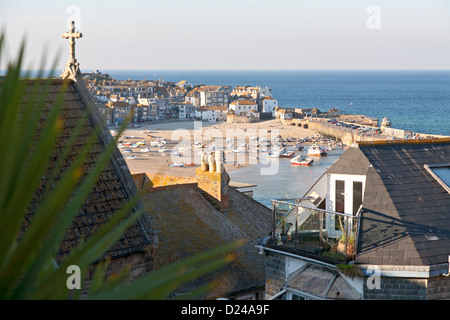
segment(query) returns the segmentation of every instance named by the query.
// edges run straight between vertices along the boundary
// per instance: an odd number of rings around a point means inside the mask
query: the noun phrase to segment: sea
[[[391,121],[392,127],[416,132],[450,136],[450,70],[401,70],[395,71],[387,70],[347,71],[257,70],[99,70],[108,73],[117,80],[126,80],[159,79],[169,82],[177,82],[184,80],[194,84],[238,86],[254,86],[269,87],[274,98],[278,100],[279,106],[289,108],[317,108],[324,113],[331,108],[336,108],[347,114],[360,114],[380,119],[387,116]],[[318,159],[311,167],[293,166],[285,159],[280,160],[277,174],[271,175],[262,174],[261,164],[243,168],[230,173],[231,180],[258,185],[254,190],[254,199],[270,207],[272,199],[302,197],[319,177],[336,161],[343,150],[336,149],[330,152],[328,156]]]

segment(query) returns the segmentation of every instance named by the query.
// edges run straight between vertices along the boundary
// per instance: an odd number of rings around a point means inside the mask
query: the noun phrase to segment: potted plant
[[[355,239],[354,232],[353,234],[352,232],[348,234],[348,238],[346,240],[346,235],[344,232],[342,235],[339,239],[339,242],[337,247],[337,251],[342,254],[347,255],[347,257],[352,257],[354,254],[356,250],[355,249]],[[347,249],[346,247],[347,244]]]

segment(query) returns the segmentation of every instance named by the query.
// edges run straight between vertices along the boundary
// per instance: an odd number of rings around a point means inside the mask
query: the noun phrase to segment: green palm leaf
[[[82,117],[56,159],[54,159],[55,152],[62,126],[61,110],[65,93],[64,86],[50,107],[46,89],[52,85],[52,79],[41,79],[42,74],[30,85],[21,70],[24,48],[23,44],[16,62],[9,63],[6,76],[0,83],[0,144],[9,148],[0,158],[0,299],[65,299],[71,298],[114,299],[166,299],[178,285],[230,263],[230,253],[239,246],[237,242],[152,272],[132,282],[126,280],[127,270],[112,278],[105,279],[108,261],[101,261],[108,251],[137,220],[145,213],[145,209],[136,210],[141,195],[136,195],[97,231],[71,251],[65,259],[56,266],[55,257],[61,242],[101,174],[108,164],[116,147],[117,140],[126,125],[120,129],[116,139],[110,141],[89,172],[82,171],[86,158],[99,138],[102,127],[97,125],[67,169],[63,168],[76,142],[76,138],[88,116]],[[66,285],[68,266],[78,265],[85,276],[88,267],[97,263],[97,269],[88,289],[78,292],[70,292]],[[5,37],[0,34],[0,58]],[[42,193],[36,202],[36,193],[38,188]],[[40,189],[44,175],[46,184]]]

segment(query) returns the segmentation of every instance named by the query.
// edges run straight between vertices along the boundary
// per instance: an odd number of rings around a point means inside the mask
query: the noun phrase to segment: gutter
[[[265,250],[284,255],[292,257],[298,259],[306,261],[312,263],[330,268],[334,270],[339,270],[335,265],[324,262],[317,260],[294,254],[287,252],[266,247],[265,247],[261,245],[256,245],[255,247],[261,250]]]
[[[444,263],[442,264],[426,266],[412,266],[378,265],[371,265],[365,264],[361,265],[357,265],[362,271],[364,276],[371,276],[376,274],[382,277],[412,278],[429,278],[443,276],[449,276],[450,272],[449,270],[450,268],[448,263]]]

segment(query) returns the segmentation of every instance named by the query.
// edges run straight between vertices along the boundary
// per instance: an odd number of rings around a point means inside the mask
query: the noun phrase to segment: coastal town
[[[194,296],[199,300],[430,300],[450,299],[450,165],[450,137],[398,129],[383,114],[378,118],[344,113],[334,106],[327,109],[280,106],[271,88],[242,84],[231,86],[189,83],[188,79],[177,82],[142,79],[115,80],[113,76],[96,70],[90,73],[82,73],[75,55],[75,39],[81,38],[72,20],[69,30],[62,37],[69,40],[70,56],[62,73],[45,85],[34,78],[23,85],[23,105],[38,110],[36,116],[16,117],[11,123],[23,124],[23,120],[35,120],[34,126],[25,126],[14,138],[27,140],[17,146],[17,161],[24,161],[22,146],[47,150],[49,161],[42,168],[42,175],[34,177],[37,189],[28,192],[31,203],[23,206],[23,215],[27,220],[10,237],[27,232],[36,220],[46,227],[46,220],[34,214],[53,212],[35,207],[49,196],[44,192],[59,186],[58,181],[75,184],[86,181],[93,185],[74,195],[80,206],[70,212],[73,222],[62,219],[68,229],[59,231],[57,240],[50,243],[55,249],[55,254],[42,249],[49,258],[35,264],[44,266],[43,276],[50,282],[52,265],[64,283],[54,291],[69,299],[74,295],[100,297],[177,299]],[[261,164],[267,164],[265,185],[274,195],[292,182],[296,188],[305,187],[299,196],[280,198],[273,196],[269,207],[255,200],[250,190],[255,184],[232,179],[230,175]],[[187,277],[182,263],[237,242],[241,244],[217,268],[193,270],[195,277]],[[86,271],[79,287],[70,287],[59,269],[74,252],[83,259]],[[36,144],[29,128],[39,128],[48,119],[55,121],[50,129],[41,131],[53,133],[56,147],[46,149],[51,143]],[[126,208],[133,219],[123,226],[123,233],[113,235],[112,226],[118,212],[125,216]],[[140,284],[133,290],[116,296],[112,286],[125,278],[132,284]],[[163,296],[155,296],[153,284],[166,279],[184,280],[168,286]],[[315,177],[306,174],[332,155],[336,155]],[[279,175],[281,161],[290,168],[300,169],[287,178]],[[101,288],[100,278],[114,279],[106,287],[106,295],[96,295]],[[42,104],[33,100],[35,91],[46,96]],[[76,250],[86,242],[98,249]],[[66,200],[59,201],[61,207],[73,201],[69,191]],[[46,292],[43,296],[37,287],[37,297],[54,297],[54,292]],[[47,244],[48,237],[44,233],[41,241],[29,241]],[[58,97],[61,104],[61,110],[55,107]],[[28,275],[24,278],[31,283],[33,276]],[[42,157],[31,159],[40,164]],[[21,199],[17,196],[13,204],[17,205]],[[150,293],[140,291],[150,287]],[[27,254],[20,251],[19,259]]]
[[[84,73],[83,78],[89,92],[95,98],[96,106],[107,125],[111,127],[118,126],[129,117],[130,127],[135,127],[141,124],[174,120],[198,120],[210,123],[252,123],[275,119],[284,125],[293,125],[308,128],[308,122],[318,123],[322,126],[358,134],[360,136],[380,137],[382,139],[394,138],[403,139],[411,139],[438,136],[404,130],[394,129],[388,117],[371,117],[363,115],[345,114],[333,106],[327,110],[320,110],[316,107],[292,107],[280,106],[271,89],[267,87],[244,85],[227,86],[196,84],[183,80],[176,82],[167,82],[161,79],[157,80],[116,80],[109,74],[95,70],[90,73]]]
[[[139,190],[146,190],[145,202],[152,203],[152,217],[163,230],[168,227],[168,215],[179,220],[178,208],[192,217],[177,225],[183,235],[190,240],[178,249],[190,252],[201,237],[222,237],[228,223],[237,223],[241,231],[253,229],[251,245],[244,249],[254,282],[248,283],[243,277],[250,272],[246,267],[238,269],[236,276],[240,279],[233,289],[217,288],[208,298],[221,296],[228,299],[279,300],[445,299],[448,295],[449,284],[445,277],[449,274],[447,258],[441,246],[446,247],[448,231],[438,228],[445,218],[440,214],[448,211],[441,206],[429,211],[431,220],[425,228],[435,231],[422,233],[421,227],[404,225],[391,230],[390,222],[372,222],[386,215],[393,219],[409,219],[420,216],[421,208],[429,207],[428,200],[421,196],[432,191],[443,205],[448,202],[449,181],[440,171],[449,154],[449,137],[396,129],[387,117],[374,118],[363,115],[345,114],[335,107],[323,112],[317,108],[291,108],[280,106],[271,88],[246,85],[227,86],[197,85],[184,80],[174,83],[157,80],[137,80],[117,81],[96,71],[104,80],[85,74],[86,86],[96,101],[99,111],[113,136],[127,114],[132,114],[130,123],[117,144]],[[254,184],[231,180],[229,175],[242,167],[277,161],[294,166],[312,166],[339,148],[339,158],[315,181],[306,181],[307,191],[294,199],[272,199],[270,208],[252,200]],[[192,219],[206,222],[219,212],[222,220],[208,232],[203,228],[189,231]],[[172,247],[181,235],[170,235],[163,243]],[[164,261],[170,253],[162,249],[159,258]],[[278,176],[278,166],[269,173],[275,180]],[[415,187],[418,180],[429,188]],[[259,256],[255,256],[251,246],[259,250]],[[425,168],[417,167],[414,163],[425,163]],[[212,212],[200,208],[211,206]],[[300,173],[297,179],[305,179]],[[406,178],[411,174],[417,178]]]
[[[185,167],[181,174],[193,176],[196,166],[201,165],[201,152],[204,157],[220,149],[224,154],[226,169],[231,170],[257,162],[267,157],[292,158],[292,165],[312,165],[314,160],[307,156],[314,155],[314,149],[320,148],[322,155],[337,147],[350,146],[360,141],[382,141],[388,139],[425,139],[439,136],[412,132],[393,128],[388,117],[375,118],[362,115],[345,114],[335,107],[323,112],[317,108],[291,108],[280,106],[271,89],[267,87],[245,85],[227,86],[195,84],[185,80],[177,82],[167,82],[163,80],[115,80],[111,75],[96,70],[82,74],[86,87],[96,102],[96,107],[104,121],[114,135],[116,128],[125,121],[129,121],[127,129],[120,140],[119,147],[133,172],[145,171],[151,168],[155,172],[179,172],[181,167]],[[191,143],[178,146],[178,141],[173,141],[174,131],[183,128],[190,132],[187,138]],[[270,136],[270,142],[260,149],[258,139],[262,129]],[[219,130],[218,138],[204,137],[204,130]],[[226,136],[231,131],[242,130],[238,135]],[[239,134],[241,139],[239,146],[234,143]],[[303,157],[295,151],[306,150]],[[235,155],[243,154],[242,158]]]
[[[448,201],[449,181],[440,171],[449,155],[449,137],[396,129],[387,117],[374,118],[363,115],[344,114],[335,107],[323,112],[316,108],[284,108],[277,103],[270,88],[254,86],[227,87],[208,85],[194,85],[184,80],[179,82],[129,80],[125,81],[88,82],[87,87],[108,115],[101,113],[113,136],[124,117],[115,115],[120,105],[134,115],[118,144],[137,186],[148,192],[147,201],[152,200],[154,211],[152,217],[165,229],[168,223],[158,212],[179,217],[176,207],[182,207],[197,218],[205,213],[197,204],[204,202],[223,215],[221,225],[238,221],[241,228],[259,228],[266,231],[252,241],[264,258],[259,266],[262,285],[226,294],[227,299],[284,300],[440,299],[448,296],[447,265],[438,243],[429,239],[439,240],[443,246],[449,232],[438,227],[445,218],[439,214],[446,211],[442,205],[430,210],[433,221],[426,225],[434,232],[425,232],[425,241],[420,227],[403,225],[392,230],[391,222],[371,223],[384,215],[401,220],[403,215],[418,217],[428,201],[421,196],[431,191],[442,204]],[[264,209],[252,200],[254,184],[230,179],[229,173],[246,166],[277,161],[294,166],[312,166],[339,148],[339,158],[315,181],[306,181],[307,191],[296,199],[272,199],[271,207]],[[196,204],[189,200],[191,189],[200,194]],[[190,239],[194,244],[204,233],[196,230]],[[185,236],[191,222],[187,221],[180,227]],[[415,188],[415,181],[420,181],[431,189]],[[209,235],[222,233],[224,227],[216,227]],[[256,268],[261,257],[253,257],[251,265]],[[381,271],[373,284],[373,268]],[[267,174],[277,180],[278,168]],[[248,211],[240,211],[251,203],[257,206]],[[238,273],[242,275],[249,271],[242,267]],[[242,216],[237,220],[231,219],[230,214]],[[416,242],[423,249],[416,251]],[[305,179],[299,172],[297,179]],[[238,194],[246,197],[237,200]]]
[[[278,105],[277,100],[272,97],[271,90],[266,87],[237,86],[233,88],[229,86],[205,85],[195,85],[185,80],[181,80],[177,83],[160,80],[114,80],[110,75],[101,73],[97,70],[88,74],[84,74],[84,79],[89,90],[97,100],[99,109],[108,125],[115,125],[124,121],[127,115],[132,114],[131,122],[135,123],[179,119],[198,119],[213,122],[227,121],[227,115],[234,115],[237,121],[245,121],[250,122],[262,119],[269,119],[275,116]]]

